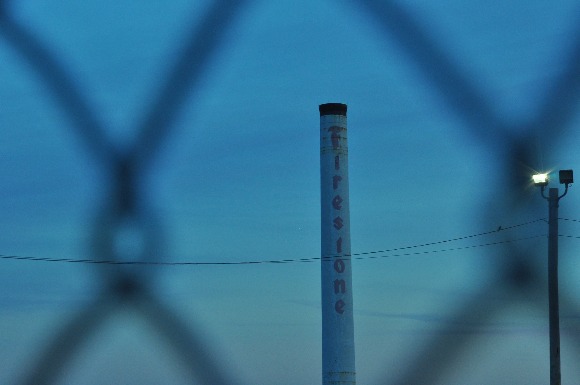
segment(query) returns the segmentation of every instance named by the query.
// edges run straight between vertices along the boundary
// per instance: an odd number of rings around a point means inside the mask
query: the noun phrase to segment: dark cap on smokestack
[[[325,103],[327,104],[323,104],[319,105],[320,116],[329,115],[341,115],[346,116],[347,109],[347,105],[346,104],[338,103]]]

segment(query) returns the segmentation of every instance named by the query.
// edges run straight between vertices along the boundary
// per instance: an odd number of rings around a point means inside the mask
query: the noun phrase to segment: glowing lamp
[[[547,173],[539,173],[541,174],[536,174],[532,176],[532,178],[534,185],[539,186],[547,186],[549,181],[549,178]]]

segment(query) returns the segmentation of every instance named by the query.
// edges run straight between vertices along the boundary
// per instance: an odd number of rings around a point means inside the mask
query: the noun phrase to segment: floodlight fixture
[[[565,184],[566,186],[573,183],[573,170],[560,170],[559,173],[559,180],[560,184]]]
[[[541,187],[547,186],[549,181],[549,177],[547,173],[539,173],[534,175],[533,174],[532,178],[534,185],[539,186],[543,186]]]

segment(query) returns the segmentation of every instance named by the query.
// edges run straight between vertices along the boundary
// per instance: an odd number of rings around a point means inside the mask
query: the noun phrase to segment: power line
[[[276,264],[311,262],[326,260],[332,260],[340,256],[329,256],[305,258],[299,258],[272,260],[220,261],[205,262],[201,261],[175,261],[171,262],[137,261],[102,260],[86,259],[62,258],[33,257],[9,255],[0,255],[0,259],[68,263],[84,264],[107,265],[128,265],[171,266],[214,266],[237,265]],[[494,242],[435,250],[420,251],[394,254],[385,254],[399,251],[437,245],[494,234],[524,226],[544,220],[545,219],[538,219],[533,221],[485,232],[439,241],[383,250],[353,253],[350,256],[357,260],[385,258],[429,254],[446,252],[478,248],[532,239],[546,236],[545,234]]]
[[[560,218],[559,216],[558,220],[569,221],[576,222],[580,222],[580,220],[576,219],[564,218]]]
[[[535,220],[511,226],[505,227],[499,227],[498,229],[470,235],[439,241],[397,248],[377,251],[359,253],[358,255],[363,255],[381,253],[391,252],[396,251],[416,248],[436,245],[458,241],[497,233],[501,231],[501,232],[536,223],[545,220],[545,218],[541,218]]]
[[[569,238],[580,239],[580,236],[574,236],[570,235],[558,234],[559,237],[565,238]]]
[[[514,239],[487,243],[475,245],[464,246],[452,248],[435,250],[429,250],[425,251],[413,252],[398,254],[384,255],[374,256],[358,257],[353,259],[363,259],[382,258],[395,257],[415,255],[430,254],[454,251],[484,247],[492,246],[496,245],[516,242],[526,240],[548,236],[545,234],[541,234],[532,236]]]

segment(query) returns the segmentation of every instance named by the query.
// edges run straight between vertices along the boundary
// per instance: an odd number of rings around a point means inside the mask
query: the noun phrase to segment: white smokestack
[[[319,105],[320,121],[321,200],[321,240],[322,328],[322,369],[323,385],[356,385],[354,338],[352,279],[349,202],[348,154],[346,105],[337,102]]]

